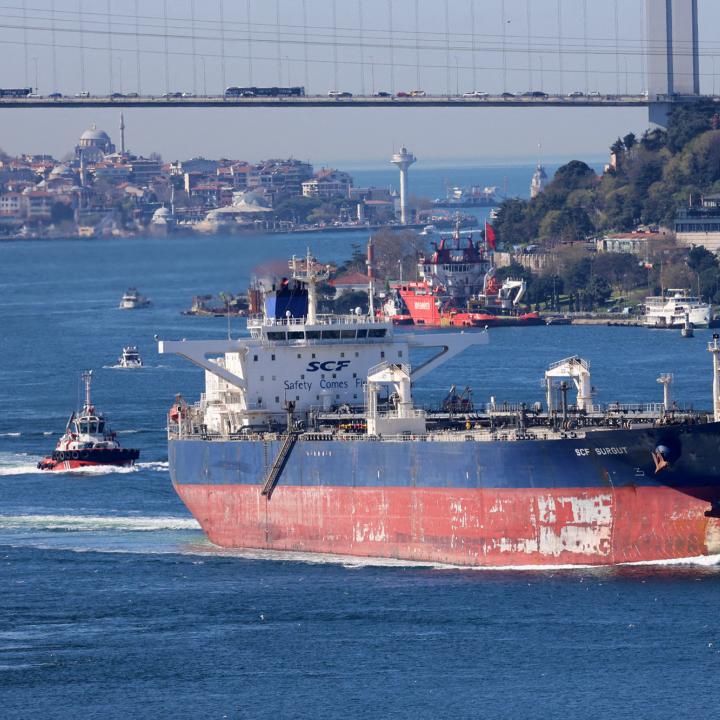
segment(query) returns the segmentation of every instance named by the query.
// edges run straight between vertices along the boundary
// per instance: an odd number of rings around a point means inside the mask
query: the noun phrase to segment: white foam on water
[[[100,516],[66,515],[24,514],[22,515],[0,515],[0,529],[7,530],[47,530],[75,532],[102,531],[108,530],[122,532],[148,532],[166,530],[196,530],[200,527],[196,520],[189,518],[166,517],[156,516]]]
[[[0,476],[34,474],[42,472],[37,467],[37,463],[42,459],[41,456],[32,456],[26,453],[0,453]]]
[[[136,463],[135,467],[139,469],[144,469],[151,470],[159,472],[169,472],[169,461],[157,461],[155,462],[148,462]]]
[[[696,556],[684,558],[655,560],[649,561],[637,561],[624,563],[620,563],[621,566],[668,566],[672,567],[685,565],[709,567],[720,564],[720,554],[714,554],[716,555]]]
[[[22,433],[20,432],[6,432],[4,433],[0,433],[0,437],[20,437]]]
[[[65,470],[55,471],[38,469],[37,464],[43,456],[32,456],[25,453],[0,453],[0,476],[9,476],[35,474],[60,475],[64,474],[79,475],[91,475],[126,474],[146,470],[165,473],[169,471],[169,463],[165,461],[159,461],[141,462],[131,466],[117,466],[105,465],[87,466]]]

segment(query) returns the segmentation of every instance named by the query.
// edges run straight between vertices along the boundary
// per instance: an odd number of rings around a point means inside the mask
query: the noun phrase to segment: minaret
[[[124,116],[122,112],[120,115],[120,126],[119,124],[121,143],[121,155],[125,155],[125,129]]]
[[[407,224],[407,172],[410,165],[416,162],[415,156],[402,146],[399,153],[394,153],[390,162],[399,168],[400,172],[400,197],[401,219],[401,224]]]

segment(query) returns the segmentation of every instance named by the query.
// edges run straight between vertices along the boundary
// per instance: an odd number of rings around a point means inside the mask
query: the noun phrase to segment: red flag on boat
[[[487,245],[490,250],[495,250],[496,246],[496,237],[494,229],[491,225],[486,222],[485,225],[485,236]]]

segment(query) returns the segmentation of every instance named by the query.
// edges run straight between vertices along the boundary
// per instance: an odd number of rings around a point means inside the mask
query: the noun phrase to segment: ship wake
[[[188,518],[152,516],[99,516],[65,515],[29,514],[25,515],[0,515],[0,530],[38,530],[60,532],[86,532],[101,531],[124,532],[149,532],[173,530],[198,530],[200,526],[194,519]]]

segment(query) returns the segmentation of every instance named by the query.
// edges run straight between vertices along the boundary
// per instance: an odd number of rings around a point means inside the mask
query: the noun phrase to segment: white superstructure
[[[670,289],[660,296],[646,297],[645,302],[645,313],[643,321],[646,326],[660,328],[683,328],[686,324],[686,320],[692,327],[708,327],[713,318],[712,306],[708,303],[704,303],[699,297],[690,295],[688,290],[682,289]]]
[[[129,346],[123,348],[122,354],[118,360],[119,367],[130,369],[140,368],[143,364],[137,346]]]
[[[249,337],[214,341],[159,341],[159,353],[177,353],[206,370],[206,389],[200,404],[203,423],[209,433],[235,433],[247,428],[285,422],[289,402],[296,416],[301,419],[309,413],[343,409],[349,412],[365,412],[368,376],[385,368],[401,367],[410,383],[474,344],[487,342],[486,333],[395,334],[392,322],[365,314],[335,315],[318,314],[315,305],[315,284],[323,271],[309,256],[301,267],[295,259],[291,264],[296,286],[285,285],[267,294],[264,315],[248,318]],[[403,383],[401,420],[406,418],[407,430],[415,432],[418,425],[417,415],[413,412],[409,384]],[[410,350],[423,347],[439,350],[413,370],[410,365]],[[397,371],[391,370],[375,379],[379,383]],[[397,431],[402,431],[401,423],[393,423]]]

